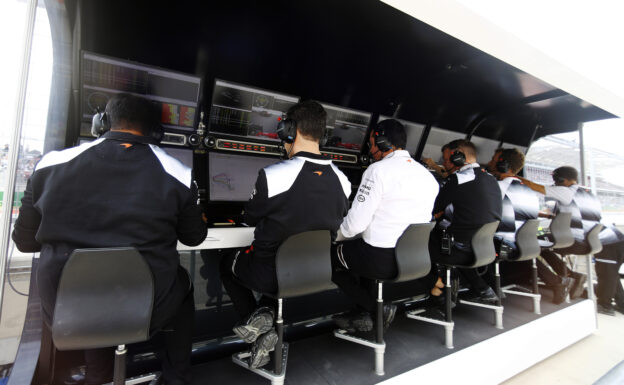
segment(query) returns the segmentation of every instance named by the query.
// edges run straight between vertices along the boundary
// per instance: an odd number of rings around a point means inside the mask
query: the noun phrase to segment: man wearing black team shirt
[[[274,293],[278,290],[275,266],[275,255],[280,244],[290,236],[305,231],[326,229],[331,231],[333,240],[348,209],[348,197],[351,192],[351,185],[347,178],[331,161],[320,154],[319,143],[326,127],[326,113],[319,103],[307,100],[291,107],[287,114],[287,121],[296,127],[296,135],[289,135],[284,144],[289,159],[260,170],[251,198],[246,204],[244,216],[247,224],[256,227],[252,246],[245,250],[240,250],[221,261],[221,276],[224,286],[243,322],[235,326],[233,331],[246,342],[252,343],[250,367],[261,367],[269,362],[268,354],[273,348],[277,340],[277,335],[273,328],[273,311],[270,306],[258,307],[252,289],[259,292]]]
[[[450,221],[450,225],[445,230],[453,236],[454,244],[450,250],[450,254],[442,254],[441,249],[441,230],[439,225],[432,233],[429,246],[431,258],[433,263],[470,264],[474,259],[474,255],[471,249],[471,239],[475,232],[484,224],[500,220],[502,212],[501,192],[496,179],[481,168],[476,161],[476,150],[474,144],[465,140],[455,140],[446,145],[443,152],[444,166],[450,175],[447,181],[441,189],[435,201],[433,213],[435,218],[443,222]],[[475,297],[489,303],[496,302],[498,298],[494,292],[478,274],[475,269],[460,269],[461,274],[467,279],[470,284]],[[442,282],[439,276],[431,294],[438,297],[441,293]],[[446,212],[450,214],[451,218],[443,218]],[[434,269],[431,274],[436,274]]]

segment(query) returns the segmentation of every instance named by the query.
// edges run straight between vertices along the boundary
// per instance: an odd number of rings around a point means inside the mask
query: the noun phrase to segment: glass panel
[[[15,199],[11,208],[12,212],[11,227],[16,218],[27,181],[43,152],[53,65],[51,32],[47,13],[42,1],[37,8],[30,61],[28,82],[19,151],[14,195]],[[0,132],[0,185],[4,188],[8,174],[8,163],[9,135],[15,126],[14,121],[21,55],[24,43],[21,35],[26,23],[27,2],[16,0],[4,0],[0,6],[0,13],[2,17],[0,24],[0,37],[2,41],[2,52],[12,52],[12,55],[5,55],[0,63],[0,76],[3,86],[0,103],[0,124],[3,128]],[[11,242],[8,249],[7,276],[3,290],[2,315],[0,322],[0,365],[13,362],[17,349],[25,317],[32,253],[20,253]]]

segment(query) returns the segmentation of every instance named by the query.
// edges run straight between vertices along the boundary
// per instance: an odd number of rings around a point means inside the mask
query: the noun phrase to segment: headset
[[[111,129],[111,125],[109,116],[106,111],[102,112],[97,107],[96,112],[92,118],[91,133],[94,137],[98,138],[105,133]],[[164,136],[164,127],[155,120],[152,124],[149,130],[150,131],[150,135],[159,145],[162,140]]]
[[[278,123],[276,131],[279,137],[283,142],[288,143],[293,143],[295,140],[297,132],[296,131],[296,123],[293,119],[287,118],[284,114],[280,119]]]
[[[373,130],[373,136],[375,140],[375,144],[382,153],[392,150],[392,145],[388,139],[386,135],[385,130],[377,128]]]
[[[449,159],[452,164],[458,167],[464,166],[466,161],[466,157],[464,153],[458,150],[454,150],[451,154]]]
[[[552,174],[553,182],[554,180],[555,184],[563,184],[565,180],[566,179],[562,177],[554,170]]]
[[[504,157],[499,157],[499,158],[495,166],[497,171],[501,173],[506,173],[511,167],[509,161],[508,161],[502,158]]]

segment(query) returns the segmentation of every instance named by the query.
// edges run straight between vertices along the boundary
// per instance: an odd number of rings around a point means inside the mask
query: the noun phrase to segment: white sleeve
[[[370,166],[363,175],[362,180],[357,193],[354,199],[351,207],[340,228],[343,235],[347,238],[351,238],[363,232],[370,224],[382,198],[383,192],[383,184],[375,171],[376,167]]]
[[[545,186],[545,197],[553,199],[562,204],[567,205],[571,203],[573,199],[576,191],[569,187],[561,186]]]

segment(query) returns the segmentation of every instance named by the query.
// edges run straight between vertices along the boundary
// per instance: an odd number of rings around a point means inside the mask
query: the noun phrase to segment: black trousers
[[[332,280],[357,306],[366,311],[373,312],[376,304],[376,294],[375,279],[391,279],[396,277],[398,272],[396,263],[395,248],[380,248],[369,245],[362,238],[338,243],[332,247],[331,253],[332,269]]]
[[[619,275],[619,271],[620,267],[624,261],[624,242],[615,243],[603,246],[603,250],[595,255],[595,265],[598,281],[596,293],[599,303],[604,306],[610,306],[613,299],[620,306],[624,306],[624,292]]]
[[[269,258],[265,257],[260,258],[255,255],[252,248],[247,249],[240,249],[222,259],[220,264],[221,280],[237,312],[242,319],[247,318],[258,306],[253,292],[254,290],[261,293],[277,293],[277,281],[274,256]],[[274,301],[266,297],[262,297],[260,303],[264,306],[274,307]]]
[[[540,254],[545,261],[551,266],[554,271],[554,273],[541,261],[537,259],[538,272],[538,276],[543,280],[545,284],[551,286],[559,284],[562,282],[561,277],[571,276],[571,271],[567,266],[561,255],[576,254],[580,255],[587,254],[589,251],[587,244],[583,242],[576,241],[573,245],[569,247],[561,249],[557,249],[557,253],[551,250],[545,249]]]
[[[475,257],[472,252],[467,252],[452,246],[450,255],[441,253],[441,238],[440,233],[434,230],[431,234],[429,241],[429,250],[432,264],[459,265],[468,265],[474,263]],[[488,289],[490,287],[478,273],[477,269],[463,268],[458,268],[460,275],[464,277],[474,291],[478,293]],[[424,278],[429,288],[433,288],[434,284],[440,276],[440,273],[433,267],[428,276]]]
[[[150,328],[151,339],[156,355],[161,361],[163,376],[166,384],[189,384],[191,380],[191,359],[193,326],[195,309],[194,304],[193,287],[186,271],[179,265],[176,284],[169,296],[156,303],[152,313]],[[87,367],[85,384],[89,385],[102,384],[112,381],[115,348],[92,349],[84,352]]]

